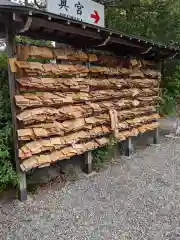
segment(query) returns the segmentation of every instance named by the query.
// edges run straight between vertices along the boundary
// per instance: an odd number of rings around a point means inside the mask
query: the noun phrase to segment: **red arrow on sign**
[[[97,11],[95,10],[94,9],[94,14],[91,14],[91,18],[95,19],[94,23],[98,24],[97,23],[99,22],[100,18],[100,17]]]

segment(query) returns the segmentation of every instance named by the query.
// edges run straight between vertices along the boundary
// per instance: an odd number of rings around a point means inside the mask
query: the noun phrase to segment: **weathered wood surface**
[[[14,59],[10,62],[12,71],[16,72],[17,82],[19,85],[20,93],[15,96],[15,102],[20,112],[16,115],[18,122],[22,125],[18,129],[18,138],[21,142],[21,146],[19,150],[19,157],[23,171],[27,171],[35,167],[45,166],[59,160],[67,159],[75,155],[84,153],[98,147],[108,144],[108,137],[113,134],[119,142],[145,132],[153,130],[158,128],[158,122],[159,116],[156,111],[156,106],[159,100],[159,82],[162,74],[154,68],[154,63],[134,59],[123,61],[114,56],[98,56],[69,48],[63,49],[50,49],[46,47],[26,46],[18,45],[17,49],[19,62]],[[62,64],[44,63],[38,62],[38,58],[41,59],[49,59],[66,60],[68,64]],[[37,61],[30,62],[26,61],[29,57],[37,59]],[[94,64],[85,64],[82,62],[89,62]]]

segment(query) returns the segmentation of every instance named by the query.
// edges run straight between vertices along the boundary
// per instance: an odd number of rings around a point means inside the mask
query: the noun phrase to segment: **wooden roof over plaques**
[[[135,36],[126,34],[105,28],[101,28],[96,26],[73,20],[44,11],[12,3],[7,0],[2,0],[0,3],[0,36],[3,37],[5,36],[6,23],[9,21],[13,26],[13,28],[16,34],[30,37],[34,39],[43,39],[72,45],[78,48],[87,49],[92,48],[98,50],[105,50],[112,51],[120,55],[131,55],[140,56],[144,58],[157,60],[162,59],[180,57],[180,48],[169,47],[159,43]]]

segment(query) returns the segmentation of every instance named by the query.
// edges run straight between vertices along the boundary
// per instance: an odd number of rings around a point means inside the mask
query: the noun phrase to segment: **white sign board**
[[[95,25],[97,26],[104,27],[104,6],[93,1],[89,0],[47,0],[47,11],[55,14],[69,18],[80,21]]]

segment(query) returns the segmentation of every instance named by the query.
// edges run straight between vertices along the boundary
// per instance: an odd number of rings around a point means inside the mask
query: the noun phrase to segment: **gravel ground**
[[[67,185],[62,189],[57,186],[46,191],[40,191],[32,198],[25,203],[21,203],[16,200],[9,202],[2,202],[0,205],[0,240],[10,239],[14,240],[29,239],[54,240],[58,239],[83,240],[97,240],[102,239],[113,240],[117,239],[122,240],[167,240],[176,240],[180,239],[180,160],[179,153],[180,139],[170,140],[162,137],[159,146],[153,145],[146,147],[141,144],[137,147],[137,151],[132,157],[128,158],[122,157],[109,166],[107,170],[91,177],[81,179]]]

